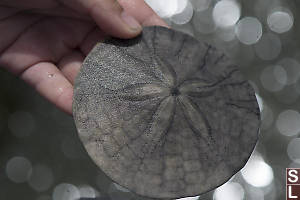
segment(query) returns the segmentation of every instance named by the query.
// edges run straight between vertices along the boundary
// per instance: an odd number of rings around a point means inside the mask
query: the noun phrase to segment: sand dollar
[[[224,183],[245,165],[257,141],[260,119],[260,114],[254,91],[233,63],[220,51],[208,44],[201,42],[186,34],[162,27],[146,27],[140,36],[131,40],[110,39],[103,43],[97,44],[85,60],[75,83],[73,109],[74,117],[80,137],[87,151],[96,164],[114,181],[133,192],[144,196],[158,198],[176,198],[197,195],[211,190]]]

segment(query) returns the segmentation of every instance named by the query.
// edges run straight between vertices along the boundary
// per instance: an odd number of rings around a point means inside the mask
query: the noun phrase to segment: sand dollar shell
[[[75,82],[73,110],[75,120],[79,135],[88,153],[94,161],[112,180],[138,194],[149,197],[162,198],[176,198],[197,195],[213,189],[226,181],[245,165],[257,141],[260,121],[260,113],[254,92],[247,80],[243,78],[237,67],[221,52],[212,46],[197,40],[188,35],[162,27],[145,27],[141,36],[131,40],[112,39],[97,45],[87,57]]]

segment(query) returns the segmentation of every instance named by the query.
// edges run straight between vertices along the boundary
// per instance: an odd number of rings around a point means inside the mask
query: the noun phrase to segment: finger
[[[74,85],[74,81],[80,69],[84,59],[84,57],[81,52],[77,51],[73,51],[68,55],[63,58],[57,65],[59,69],[60,69],[62,73],[68,80],[72,85]]]
[[[54,64],[46,62],[42,62],[32,66],[25,71],[23,73],[20,77],[26,82],[32,86],[43,96],[48,100],[54,104],[59,108],[68,114],[72,114],[72,106],[73,88],[71,84]]]
[[[110,35],[117,37],[124,38],[131,38],[137,36],[141,32],[142,28],[138,21],[124,10],[116,0],[75,0],[77,1],[71,0],[60,0],[66,5],[71,7],[76,10],[84,14],[89,14],[95,21],[100,28],[104,31]]]
[[[105,40],[105,39],[109,36],[98,29],[100,28],[97,28],[95,29],[86,36],[88,37],[85,38],[80,46],[80,49],[85,56],[91,51],[96,44]]]
[[[40,21],[41,17],[39,17],[41,16],[16,14],[16,15],[3,19],[0,24],[1,35],[0,40],[0,53],[1,53],[13,43],[27,28],[33,25],[39,21]]]
[[[13,44],[6,48],[0,56],[0,66],[4,67],[9,71],[17,75],[21,73],[34,64],[46,61],[56,63],[65,55],[81,44],[84,39],[89,32],[94,29],[94,24],[86,23],[81,21],[59,18],[47,18],[33,26],[22,34],[15,40]]]
[[[62,5],[52,9],[54,8],[42,9],[38,8],[32,9],[26,9],[22,11],[22,13],[27,14],[32,14],[32,13],[36,14],[40,14],[45,16],[64,17],[76,19],[90,21],[92,21],[92,19],[87,15],[80,14],[72,9],[71,9],[68,7]]]
[[[118,0],[121,5],[127,12],[133,16],[144,26],[151,26],[155,25],[168,27],[168,26],[144,1],[145,0]]]

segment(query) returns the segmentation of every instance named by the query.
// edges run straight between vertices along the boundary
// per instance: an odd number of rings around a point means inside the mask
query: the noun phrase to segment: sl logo
[[[287,168],[286,171],[286,200],[296,200],[300,199],[300,179],[299,181],[300,168]]]

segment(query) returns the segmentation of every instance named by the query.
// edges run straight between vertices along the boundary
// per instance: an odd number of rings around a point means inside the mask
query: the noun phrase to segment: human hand
[[[143,0],[38,0],[0,0],[0,66],[18,76],[26,82],[33,86],[39,93],[62,110],[69,114],[72,114],[73,83],[85,57],[97,42],[99,42],[109,35],[122,38],[131,38],[136,36],[141,32],[142,26],[155,25],[166,26],[165,22],[163,22]]]

